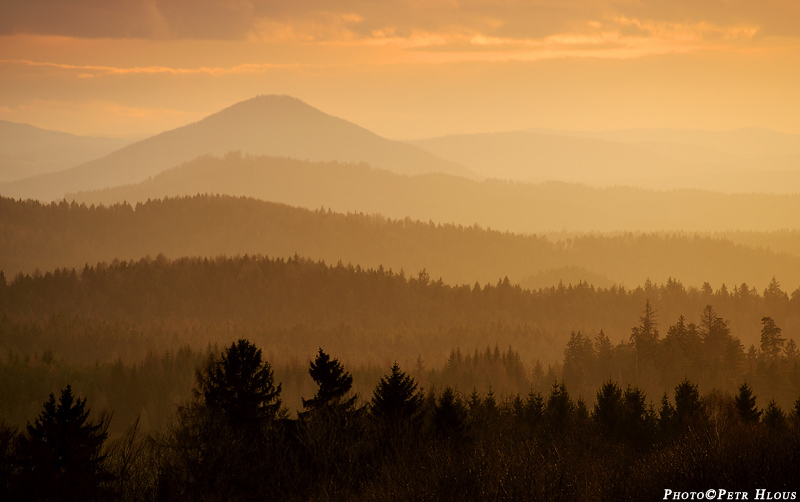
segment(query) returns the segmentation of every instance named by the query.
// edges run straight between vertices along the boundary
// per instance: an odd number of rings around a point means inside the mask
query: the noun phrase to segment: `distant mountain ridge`
[[[128,144],[128,139],[82,136],[61,132],[42,129],[31,125],[0,120],[0,183],[62,170],[107,154]]]
[[[746,129],[720,132],[695,130],[651,129],[590,132],[538,129],[508,132],[453,135],[413,141],[412,143],[434,154],[465,166],[485,177],[537,182],[550,180],[583,183],[598,187],[622,185],[653,189],[696,189],[735,193],[763,192],[778,193],[800,193],[800,136],[758,129]]]
[[[443,174],[399,175],[364,164],[316,163],[284,158],[228,155],[224,158],[205,156],[163,173],[145,182],[101,191],[72,194],[68,197],[87,204],[111,204],[125,201],[132,203],[172,196],[193,195],[203,193],[244,196],[313,209],[323,206],[339,211],[379,213],[391,218],[410,218],[441,223],[474,224],[521,233],[567,230],[581,232],[634,231],[678,231],[701,232],[732,230],[758,231],[800,228],[800,195],[764,194],[724,194],[698,190],[658,191],[626,187],[598,189],[583,185],[554,182],[535,184],[494,180],[478,181]]]
[[[415,146],[383,138],[359,126],[324,113],[295,98],[287,96],[260,96],[236,104],[199,121],[132,144],[103,157],[63,171],[26,179],[0,186],[0,195],[47,200],[61,199],[68,192],[99,189],[140,182],[203,154],[223,155],[231,151],[241,151],[249,154],[280,156],[315,161],[366,162],[375,167],[403,174],[440,172],[461,176],[475,176],[469,170],[452,162],[441,159]]]

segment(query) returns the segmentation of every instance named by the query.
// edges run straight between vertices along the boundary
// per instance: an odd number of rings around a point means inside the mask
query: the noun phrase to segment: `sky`
[[[122,136],[152,134],[193,122],[234,103],[262,94],[288,94],[389,138],[412,139],[455,133],[489,132],[533,128],[596,130],[658,127],[725,130],[751,126],[800,135],[800,2],[793,0],[383,0],[22,0],[0,1],[0,119],[79,134]]]

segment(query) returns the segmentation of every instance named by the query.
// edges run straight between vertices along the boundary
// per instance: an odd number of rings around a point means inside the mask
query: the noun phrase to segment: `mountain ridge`
[[[373,166],[404,174],[440,171],[462,176],[475,176],[469,170],[452,162],[441,159],[415,146],[383,138],[353,123],[324,113],[296,98],[270,95],[256,97],[235,104],[200,120],[129,145],[105,156],[65,170],[0,185],[0,193],[6,196],[47,200],[61,199],[68,192],[92,190],[140,182],[182,163],[204,154],[222,155],[231,151],[242,151],[250,154],[281,156],[317,161],[369,162]]]
[[[800,228],[800,195],[740,194],[733,195],[700,190],[657,191],[631,187],[594,188],[584,185],[552,181],[536,184],[494,179],[479,181],[437,173],[417,175],[400,175],[364,164],[301,161],[287,158],[249,156],[230,154],[224,157],[202,156],[141,183],[99,191],[71,194],[74,200],[88,204],[136,203],[158,198],[206,193],[245,196],[307,208],[329,207],[338,211],[379,213],[391,218],[410,218],[471,225],[475,223],[487,227],[521,233],[555,231],[673,231],[772,230]],[[754,207],[760,207],[761,213],[752,212]]]
[[[0,120],[0,183],[13,181],[50,172],[56,172],[93,159],[125,146],[131,141],[121,138],[113,138],[97,136],[86,136],[45,129],[28,124]]]

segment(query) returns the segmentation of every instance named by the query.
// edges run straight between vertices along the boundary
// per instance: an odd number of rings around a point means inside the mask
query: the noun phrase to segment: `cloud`
[[[122,67],[87,65],[76,65],[46,62],[41,62],[25,60],[0,60],[0,65],[13,65],[55,69],[76,73],[79,78],[91,78],[96,76],[113,75],[156,74],[189,75],[199,75],[203,74],[214,76],[255,73],[262,73],[271,69],[293,67],[298,65],[281,65],[254,63],[249,63],[226,67],[177,68],[162,66],[132,67]]]
[[[800,2],[793,0],[674,0],[667,2],[646,2],[634,0],[388,0],[377,2],[372,0],[197,0],[4,0],[0,5],[0,34],[44,34],[88,38],[205,39],[247,39],[307,42],[339,42],[392,40],[405,39],[423,33],[439,36],[483,36],[518,40],[541,39],[565,33],[591,34],[600,31],[617,30],[623,36],[649,36],[646,26],[715,26],[722,32],[739,26],[755,31],[762,36],[800,36]],[[642,24],[618,23],[619,19],[637,20]],[[712,36],[712,32],[700,30],[702,36]]]

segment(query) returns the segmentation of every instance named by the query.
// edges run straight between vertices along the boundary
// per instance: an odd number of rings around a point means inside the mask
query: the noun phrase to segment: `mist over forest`
[[[0,145],[0,288],[0,499],[51,500],[68,489],[87,500],[635,500],[663,495],[663,488],[793,489],[800,452],[800,218],[798,136],[754,129],[719,132],[691,130],[558,131],[537,129],[403,141],[390,140],[287,96],[258,96],[190,124],[139,141],[91,139],[3,123],[18,139]],[[69,444],[69,454],[52,453],[60,444]]]

